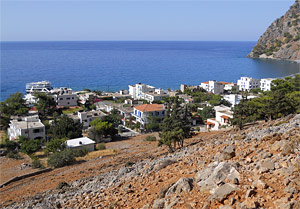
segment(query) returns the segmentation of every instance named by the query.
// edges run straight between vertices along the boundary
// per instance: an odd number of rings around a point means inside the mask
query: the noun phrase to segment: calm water
[[[180,83],[195,85],[208,80],[231,81],[236,82],[240,76],[249,76],[257,78],[278,77],[298,73],[300,68],[299,64],[282,61],[267,61],[245,58],[256,42],[117,42],[1,42],[1,101],[17,91],[24,92],[26,83],[35,81],[48,80],[56,87],[65,86],[78,90],[86,88],[104,90],[112,90],[127,89],[129,84],[141,82],[163,88],[179,89]]]

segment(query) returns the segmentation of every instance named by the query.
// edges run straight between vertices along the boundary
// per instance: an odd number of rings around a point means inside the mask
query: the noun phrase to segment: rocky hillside
[[[254,58],[263,58],[282,59],[300,61],[300,1],[296,0],[296,1],[290,8],[286,13],[286,14],[273,22],[259,39],[257,43],[248,56]]]
[[[290,116],[266,123],[262,121],[256,125],[250,126],[241,131],[233,130],[203,134],[193,139],[192,143],[188,143],[185,148],[171,154],[167,154],[153,158],[147,158],[132,164],[127,164],[119,169],[112,170],[103,174],[84,179],[80,179],[63,185],[55,190],[50,190],[23,201],[11,204],[8,208],[141,208],[145,209],[182,208],[219,208],[223,209],[238,208],[287,208],[296,209],[300,208],[300,114]]]

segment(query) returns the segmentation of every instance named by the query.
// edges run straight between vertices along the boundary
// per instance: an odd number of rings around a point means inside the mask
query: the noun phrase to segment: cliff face
[[[261,58],[282,59],[300,61],[300,1],[296,0],[296,1],[290,8],[286,13],[286,14],[273,22],[259,39],[257,43],[248,56],[254,58]]]

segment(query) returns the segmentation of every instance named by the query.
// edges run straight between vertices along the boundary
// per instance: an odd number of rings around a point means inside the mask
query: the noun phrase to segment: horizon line
[[[4,41],[0,40],[0,42],[257,42],[257,40],[238,40],[240,41],[232,40],[6,40]]]

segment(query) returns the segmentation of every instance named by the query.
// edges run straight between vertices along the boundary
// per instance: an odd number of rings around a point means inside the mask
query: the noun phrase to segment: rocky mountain
[[[289,60],[300,61],[300,1],[296,0],[296,1],[290,8],[286,13],[286,14],[273,22],[259,39],[257,43],[248,56],[254,58],[261,58],[282,59]]]
[[[274,121],[267,122],[261,121],[254,125],[246,127],[242,131],[234,129],[216,132],[201,133],[186,143],[184,148],[173,153],[168,153],[155,157],[147,158],[95,176],[66,183],[56,189],[37,194],[33,197],[25,198],[19,202],[8,202],[1,207],[14,208],[140,208],[144,209],[185,208],[217,208],[222,209],[245,208],[280,208],[300,209],[300,114],[288,116]],[[4,188],[6,193],[12,188]],[[163,148],[159,147],[155,152]]]

